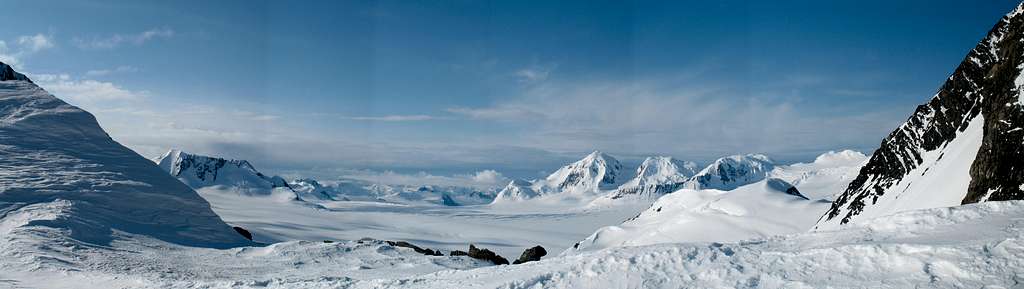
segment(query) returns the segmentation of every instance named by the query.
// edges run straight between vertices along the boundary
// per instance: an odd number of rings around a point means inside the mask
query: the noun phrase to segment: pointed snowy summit
[[[542,182],[540,186],[535,185],[535,189],[545,194],[561,193],[568,194],[594,194],[600,192],[601,189],[612,189],[619,183],[620,179],[619,175],[623,168],[620,162],[616,159],[606,154],[599,151],[595,151],[578,161],[563,167],[550,175]]]

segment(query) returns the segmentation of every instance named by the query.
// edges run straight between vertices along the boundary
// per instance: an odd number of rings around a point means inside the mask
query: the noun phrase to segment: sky
[[[77,1],[8,1],[0,14],[7,24],[0,34],[0,61],[11,64],[53,94],[93,113],[113,138],[147,157],[156,157],[169,148],[251,161],[269,173],[318,176],[359,175],[368,178],[446,178],[452,180],[503,181],[508,177],[537,177],[597,149],[630,163],[652,155],[666,155],[702,163],[731,154],[764,153],[781,163],[807,161],[828,150],[851,149],[871,153],[885,136],[928,99],[990,28],[1017,4],[1013,1],[270,1]]]

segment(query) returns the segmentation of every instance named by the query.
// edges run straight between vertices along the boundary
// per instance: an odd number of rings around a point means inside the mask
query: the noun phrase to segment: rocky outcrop
[[[534,247],[526,249],[517,260],[512,263],[515,264],[520,264],[534,261],[538,261],[547,254],[547,251],[542,247],[538,245]]]
[[[241,227],[235,226],[233,227],[232,227],[235,231],[247,239],[251,241],[253,240],[253,235],[247,230]]]
[[[449,253],[450,256],[467,256],[476,259],[488,261],[496,265],[505,265],[510,264],[507,259],[487,249],[481,249],[476,247],[475,245],[471,244],[468,252],[464,251],[454,250]]]
[[[389,245],[396,247],[401,247],[413,249],[415,252],[426,255],[431,256],[443,256],[443,253],[437,250],[433,250],[428,248],[422,248],[405,241],[384,241]]]
[[[25,81],[31,83],[33,82],[30,79],[24,75],[13,70],[14,69],[10,66],[1,62],[0,63],[0,81],[13,81],[11,80]]]
[[[878,215],[895,213],[885,208],[894,207],[913,209],[999,200],[1013,200],[1024,199],[1024,116],[1024,97],[1021,92],[1024,81],[1020,71],[1024,65],[1024,19],[1020,5],[1015,10],[1003,17],[963,60],[930,101],[919,106],[904,124],[888,135],[844,193],[837,198],[819,224],[841,225],[864,215]],[[944,182],[948,180],[961,180],[957,183],[934,187],[928,185]],[[917,204],[882,205],[878,203],[910,201]],[[979,127],[974,132],[969,129],[976,121]],[[963,161],[953,164],[950,159]],[[935,198],[949,198],[939,202]],[[933,179],[923,180],[933,174]],[[958,145],[965,142],[972,145]]]

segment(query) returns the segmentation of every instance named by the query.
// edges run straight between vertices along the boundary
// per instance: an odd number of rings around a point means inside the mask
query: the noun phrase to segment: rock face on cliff
[[[931,100],[919,106],[906,122],[888,135],[844,193],[840,195],[819,222],[818,228],[835,227],[852,221],[908,210],[948,206],[988,201],[1024,199],[1024,96],[1021,92],[1024,85],[1024,17],[1019,5],[1015,10],[1003,17],[964,59]]]

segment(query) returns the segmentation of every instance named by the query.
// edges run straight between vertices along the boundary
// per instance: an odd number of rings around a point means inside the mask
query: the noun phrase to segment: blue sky
[[[6,3],[0,17],[8,23],[0,34],[0,60],[14,64],[54,94],[93,112],[114,138],[148,157],[172,148],[251,160],[273,172],[301,171],[319,175],[339,174],[352,168],[451,175],[493,169],[510,176],[532,177],[598,148],[629,162],[648,155],[669,155],[702,163],[727,154],[763,152],[782,162],[806,161],[825,151],[850,148],[870,153],[886,134],[906,118],[916,105],[925,102],[1000,17],[1017,5],[1012,1],[963,2],[957,1],[629,1],[371,1],[21,1]]]

